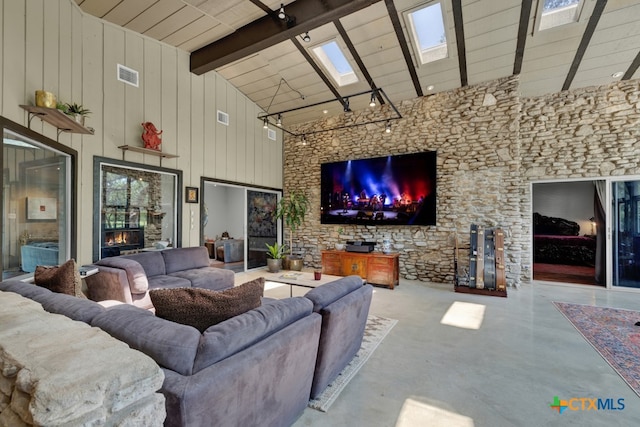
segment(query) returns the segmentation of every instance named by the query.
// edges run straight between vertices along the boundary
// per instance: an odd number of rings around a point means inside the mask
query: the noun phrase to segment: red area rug
[[[640,320],[640,312],[631,310],[585,305],[554,302],[559,311],[569,320],[578,331],[612,367],[634,391],[640,397],[640,327],[634,324]]]

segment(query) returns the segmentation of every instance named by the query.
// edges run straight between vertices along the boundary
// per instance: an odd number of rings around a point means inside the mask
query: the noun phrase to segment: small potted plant
[[[64,110],[62,110],[64,113],[74,118],[75,121],[83,126],[84,126],[84,119],[92,112],[88,109],[84,108],[81,104],[71,103],[65,103],[64,106]]]
[[[277,242],[272,245],[265,243],[268,249],[267,252],[268,259],[267,260],[267,266],[269,271],[275,273],[279,271],[282,267],[282,260],[286,254],[286,246],[278,244]]]

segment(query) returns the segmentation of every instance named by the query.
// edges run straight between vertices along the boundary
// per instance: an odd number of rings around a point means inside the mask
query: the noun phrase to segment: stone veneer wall
[[[640,174],[640,80],[619,81],[608,86],[591,87],[562,92],[537,98],[523,99],[521,127],[522,165],[527,180],[603,177]]]
[[[393,131],[389,134],[384,133],[384,123],[308,135],[306,147],[301,144],[300,138],[286,137],[284,151],[284,189],[298,189],[307,193],[311,203],[311,212],[295,236],[294,252],[303,253],[306,266],[320,266],[322,249],[332,249],[335,243],[354,239],[380,242],[388,237],[400,255],[400,273],[403,278],[448,283],[453,281],[453,260],[454,236],[457,232],[462,245],[468,243],[469,225],[474,222],[488,226],[500,225],[506,228],[507,279],[509,284],[517,284],[521,279],[521,252],[528,249],[527,237],[523,233],[522,212],[525,201],[525,187],[520,169],[519,120],[521,104],[518,93],[518,77],[511,77],[487,83],[415,99],[396,105],[404,118],[392,122]],[[344,226],[343,235],[337,235],[339,226],[320,224],[320,163],[417,152],[437,149],[437,226]],[[310,132],[381,117],[370,110],[364,110],[321,121],[300,125],[292,130],[298,133]]]
[[[534,98],[519,98],[518,77],[504,79],[404,102],[398,106],[404,118],[393,122],[393,133],[384,135],[381,125],[371,125],[307,136],[308,146],[301,146],[299,139],[288,137],[285,142],[285,190],[296,188],[303,190],[310,196],[312,210],[296,238],[307,265],[320,266],[320,251],[348,239],[381,241],[389,237],[401,255],[401,275],[405,278],[451,283],[453,276],[453,234],[457,231],[463,245],[468,243],[468,227],[473,222],[489,226],[500,225],[506,229],[507,280],[511,285],[531,279],[531,182],[547,180],[579,179],[640,174],[640,80],[622,81],[605,86],[583,88]],[[436,227],[345,226],[342,236],[337,233],[338,226],[319,224],[319,165],[325,162],[423,151],[438,150],[438,201]],[[363,111],[344,116],[297,126],[295,132],[310,132],[353,122],[355,116],[361,122],[372,113]]]
[[[0,393],[0,426],[57,425],[73,426],[88,425],[119,425],[162,426],[165,418],[164,396],[158,392],[164,379],[163,372],[152,359],[120,342],[99,329],[63,316],[45,312],[40,304],[11,292],[0,292]]]

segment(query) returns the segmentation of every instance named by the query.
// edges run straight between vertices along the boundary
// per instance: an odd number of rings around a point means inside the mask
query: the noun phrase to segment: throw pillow
[[[81,289],[82,284],[79,272],[74,259],[70,259],[60,266],[37,266],[34,275],[34,281],[36,285],[46,288],[54,292],[66,294],[83,298],[85,297]]]
[[[149,292],[155,311],[156,316],[174,322],[192,326],[198,329],[201,333],[211,326],[260,306],[264,290],[264,278],[259,278],[236,287],[220,291],[216,291],[199,288],[178,288],[156,289]]]

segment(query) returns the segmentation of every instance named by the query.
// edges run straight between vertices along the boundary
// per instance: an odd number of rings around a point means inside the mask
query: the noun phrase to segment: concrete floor
[[[346,387],[326,414],[309,408],[293,426],[395,426],[399,427],[430,426],[462,427],[539,426],[623,426],[640,425],[640,399],[551,303],[556,301],[598,305],[640,310],[640,293],[606,290],[594,287],[536,283],[508,290],[508,298],[503,298],[455,293],[453,286],[401,280],[401,285],[394,290],[375,288],[371,313],[399,321],[360,371]],[[555,396],[565,399],[582,397],[624,399],[624,410],[569,411],[559,414],[549,407]],[[267,296],[288,297],[289,286],[264,291]],[[443,322],[443,317],[451,307],[459,309],[463,316],[448,316],[449,321]],[[237,275],[237,282],[242,283],[248,273]],[[304,295],[305,289],[294,289],[294,295]]]

